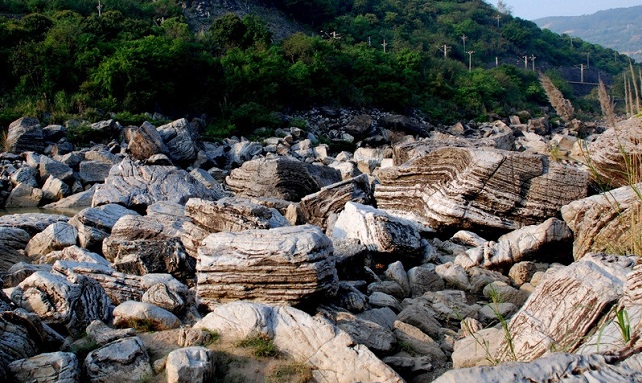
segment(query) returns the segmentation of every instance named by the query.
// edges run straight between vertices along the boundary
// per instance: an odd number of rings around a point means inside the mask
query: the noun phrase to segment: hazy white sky
[[[615,8],[621,8],[642,5],[642,0],[540,0],[503,0],[512,8],[512,15],[518,17],[529,20],[550,16],[576,16],[595,13],[600,10]],[[497,4],[497,0],[487,0],[487,2],[493,5]]]

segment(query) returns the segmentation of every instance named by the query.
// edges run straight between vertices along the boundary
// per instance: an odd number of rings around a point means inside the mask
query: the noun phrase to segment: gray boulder
[[[187,163],[196,159],[198,151],[199,142],[197,139],[198,134],[197,127],[189,123],[186,119],[183,118],[158,127],[157,129],[168,150],[167,154],[175,163]]]
[[[44,137],[41,125],[37,118],[30,117],[24,117],[12,122],[9,126],[6,141],[6,147],[8,152],[19,154],[23,152],[30,151],[41,153],[44,151]]]
[[[128,337],[107,344],[89,353],[85,360],[84,365],[88,382],[95,383],[111,383],[115,382],[126,383],[136,383],[152,377],[153,371],[150,362],[149,356],[142,341],[139,337]]]
[[[195,179],[185,171],[171,166],[143,166],[126,159],[112,168],[104,184],[100,185],[95,193],[92,206],[97,206],[112,203],[117,203],[129,208],[141,209],[160,201],[169,201],[184,204],[191,198],[200,198],[209,199],[213,198],[213,192]]]
[[[179,327],[182,323],[175,315],[168,311],[155,305],[149,303],[133,301],[126,301],[115,307],[113,311],[113,322],[115,327],[131,327],[138,328],[142,327],[147,331],[160,331],[172,329]]]
[[[50,225],[44,230],[33,237],[29,242],[25,248],[25,252],[28,256],[32,257],[36,255],[45,255],[52,251],[64,249],[66,247],[76,245],[77,241],[77,230],[69,224],[64,222],[58,222]]]
[[[201,227],[210,232],[215,232],[240,231],[254,229],[267,229],[286,226],[290,226],[288,222],[276,209],[267,207],[254,203],[247,199],[230,197],[221,199],[217,201],[209,201],[197,198],[190,199],[185,206],[185,214]]]
[[[43,192],[40,188],[35,188],[27,184],[17,184],[11,191],[4,204],[4,208],[13,208],[36,207],[39,205],[43,198]]]
[[[12,266],[20,262],[28,262],[29,258],[22,251],[26,246],[30,239],[29,234],[25,231],[18,228],[4,227],[0,227],[0,254],[3,254],[0,258],[0,272],[5,272]]]
[[[107,204],[96,207],[89,207],[82,210],[72,217],[69,222],[78,232],[78,242],[80,246],[93,251],[101,251],[103,240],[109,236],[113,227],[119,219],[126,215],[139,215],[134,211],[117,204]]]
[[[67,352],[55,352],[40,354],[31,358],[18,360],[11,363],[7,366],[10,373],[15,381],[27,383],[28,382],[34,382],[69,383],[76,383],[81,381],[81,371],[79,361],[75,354]]]

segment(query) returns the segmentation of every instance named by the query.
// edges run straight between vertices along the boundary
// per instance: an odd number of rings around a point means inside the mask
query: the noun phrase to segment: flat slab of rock
[[[1,216],[0,219],[0,227],[10,227],[19,228],[27,232],[31,236],[43,231],[52,224],[58,222],[67,222],[70,218],[64,215],[54,214],[32,213],[25,213],[23,214],[16,214]]]
[[[562,207],[562,216],[574,234],[573,255],[576,260],[582,258],[586,253],[605,251],[620,253],[631,253],[635,243],[640,241],[640,229],[642,202],[638,194],[642,187],[642,183],[633,186],[624,186],[609,192],[574,201]]]
[[[201,227],[210,232],[235,232],[253,229],[267,229],[286,226],[290,226],[288,222],[276,209],[267,207],[254,203],[247,199],[230,197],[232,198],[225,198],[215,201],[211,201],[195,198],[190,199],[185,206],[185,214]]]
[[[511,231],[526,225],[538,224],[551,217],[559,216],[559,209],[566,204],[585,197],[588,191],[588,174],[574,167],[549,160],[543,156],[491,149],[479,149],[447,147],[437,149],[397,167],[382,169],[379,176],[381,183],[375,190],[375,198],[378,208],[413,219],[437,230],[469,229],[475,231]]]
[[[98,187],[94,195],[92,206],[114,203],[139,210],[159,201],[169,201],[184,204],[191,198],[214,199],[213,192],[185,171],[171,166],[153,166],[139,165],[130,160],[126,159],[111,168],[110,172],[104,183]]]
[[[269,336],[280,351],[296,361],[307,364],[312,370],[314,380],[321,383],[342,383],[365,382],[402,383],[403,381],[392,369],[380,360],[365,346],[355,345],[351,337],[323,318],[311,316],[302,311],[288,306],[274,307],[256,303],[244,302],[236,302],[218,306],[209,314],[193,327],[218,331],[225,339],[241,340],[250,335],[263,334]]]
[[[309,225],[278,228],[267,230],[251,230],[235,233],[215,233],[208,236],[198,250],[197,277],[197,297],[202,304],[208,305],[237,300],[252,300],[262,302],[276,302],[290,304],[296,304],[314,297],[321,297],[335,294],[338,288],[338,279],[332,252],[332,242],[319,228]]]
[[[226,179],[226,183],[232,191],[239,195],[251,197],[272,197],[297,202],[307,195],[318,191],[322,187],[342,180],[339,171],[331,168],[312,165],[293,159],[284,157],[278,157],[271,159],[259,159],[245,162],[240,168],[234,169]]]

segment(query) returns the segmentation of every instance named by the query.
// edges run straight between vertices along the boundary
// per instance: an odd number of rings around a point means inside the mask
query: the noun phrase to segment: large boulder
[[[103,253],[107,259],[111,261],[117,271],[139,275],[150,273],[170,273],[180,279],[192,278],[199,244],[210,233],[193,223],[188,217],[157,213],[151,213],[146,216],[132,215],[124,216],[118,220],[112,229],[111,235],[103,243]]]
[[[349,179],[324,187],[318,192],[306,196],[300,201],[299,208],[299,213],[305,222],[320,227],[324,230],[328,229],[328,224],[337,218],[338,214],[343,210],[347,202],[353,202],[363,204],[369,204],[371,201],[371,193],[370,182],[367,175],[362,175]]]
[[[267,229],[285,226],[289,226],[288,222],[276,209],[257,204],[247,199],[230,197],[214,201],[209,201],[197,198],[190,199],[185,206],[185,214],[201,227],[210,232],[242,231],[252,229]]]
[[[86,373],[87,381],[91,383],[110,383],[114,382],[127,383],[134,383],[150,379],[153,375],[153,371],[151,366],[149,357],[144,344],[140,338],[135,336],[117,340],[107,344],[89,353],[84,363]]]
[[[38,255],[45,255],[52,251],[61,250],[66,247],[76,245],[77,239],[77,230],[69,224],[65,222],[56,222],[47,227],[47,228],[33,237],[29,242],[25,248],[25,253],[31,257]]]
[[[412,159],[422,157],[431,152],[440,148],[447,147],[468,147],[484,149],[493,148],[507,150],[512,150],[515,145],[515,138],[512,129],[500,121],[495,121],[492,126],[492,130],[488,137],[480,138],[465,138],[437,132],[433,132],[430,138],[401,143],[393,147],[393,159],[395,166],[401,165]]]
[[[489,241],[480,246],[466,251],[465,255],[458,255],[455,262],[466,268],[480,265],[487,268],[496,268],[509,267],[520,261],[533,260],[541,261],[545,258],[547,260],[566,261],[567,255],[570,251],[573,234],[564,222],[555,218],[550,218],[541,224],[528,226],[522,228],[501,236],[497,241]],[[554,260],[555,256],[560,257]]]
[[[196,346],[174,350],[168,354],[165,367],[167,375],[167,383],[205,383],[210,382],[213,378],[215,370],[215,360],[212,351],[204,347]]]
[[[31,357],[59,345],[52,341],[48,330],[37,315],[21,309],[10,311],[0,311],[0,366],[5,366],[14,361]]]
[[[43,192],[41,189],[32,187],[30,185],[21,183],[15,186],[11,191],[4,204],[4,208],[14,208],[37,207],[40,203],[43,198]]]
[[[145,121],[140,127],[129,126],[124,129],[125,137],[128,144],[127,149],[131,157],[136,160],[145,160],[156,154],[164,154],[168,152],[168,150],[164,143],[160,134],[156,128],[149,122]]]
[[[507,330],[510,335],[510,345],[505,339],[500,351],[497,355],[498,360],[518,360],[527,361],[535,359],[555,350],[567,350],[571,352],[577,348],[603,316],[610,306],[624,295],[624,286],[628,276],[636,261],[632,258],[594,254],[585,256],[581,260],[550,274],[538,285],[519,312],[512,317]]]
[[[75,274],[83,275],[95,280],[102,286],[112,303],[117,305],[125,301],[134,300],[140,301],[145,291],[143,280],[140,276],[122,273],[116,271],[111,267],[103,264],[90,262],[78,262],[62,260],[58,260],[53,265],[53,270],[62,275],[69,276]]]
[[[314,380],[321,383],[342,383],[365,382],[398,383],[404,382],[392,369],[380,360],[364,345],[355,345],[353,339],[328,321],[317,316],[313,317],[300,310],[288,306],[274,307],[256,303],[244,302],[235,302],[218,306],[209,314],[196,324],[194,328],[202,328],[218,332],[224,339],[241,340],[251,335],[261,334],[270,337],[280,351],[297,362],[304,363],[312,368]]]
[[[350,238],[358,240],[371,251],[382,253],[398,254],[400,256],[417,256],[422,246],[420,226],[411,221],[392,216],[386,212],[367,205],[351,202],[347,202],[344,209],[339,215],[334,227],[332,234],[333,239],[345,239]]]
[[[160,201],[168,201],[184,204],[190,198],[194,197],[208,199],[213,199],[213,192],[185,171],[171,166],[149,166],[139,165],[127,159],[112,167],[104,184],[100,185],[95,193],[92,206],[97,206],[111,203],[115,203],[138,210]]]
[[[197,138],[198,134],[197,127],[191,124],[184,118],[183,118],[158,127],[157,129],[168,150],[169,157],[176,163],[187,163],[196,159],[198,151],[198,142]]]
[[[640,158],[642,157],[642,120],[638,117],[634,117],[628,120],[620,122],[617,127],[612,127],[597,137],[595,141],[591,142],[583,153],[584,157],[580,159],[591,167],[594,176],[599,184],[620,187],[630,184],[632,179],[639,175]]]
[[[543,156],[489,149],[480,149],[447,147],[440,148],[397,167],[383,169],[379,176],[381,183],[375,190],[376,205],[381,209],[416,220],[430,227],[440,230],[466,229],[498,232],[514,230],[526,225],[538,224],[551,217],[557,217],[561,207],[569,202],[586,197],[588,190],[588,173],[575,167],[552,161]]]
[[[20,382],[37,382],[76,383],[80,381],[81,375],[80,365],[77,357],[74,353],[66,352],[54,352],[41,354],[27,359],[23,359],[12,362],[7,366],[14,380]]]
[[[642,199],[639,194],[642,189],[642,183],[631,186],[624,186],[614,190],[572,202],[562,208],[562,216],[574,234],[573,255],[576,260],[591,252],[607,251],[617,253],[631,253],[640,248],[642,225]]]
[[[76,228],[78,235],[78,241],[80,246],[93,251],[101,251],[103,240],[109,236],[113,227],[119,219],[126,215],[139,215],[135,211],[128,209],[123,206],[116,204],[107,204],[96,207],[89,207],[82,210],[75,215],[70,219],[69,224]]]
[[[298,201],[305,196],[319,191],[322,187],[342,180],[339,171],[331,168],[307,164],[291,158],[283,157],[268,159],[263,158],[245,162],[240,168],[234,169],[226,179],[226,183],[232,191],[240,195],[251,197],[268,197],[284,199],[290,201]]]
[[[272,302],[295,304],[311,299],[335,294],[338,288],[338,280],[332,250],[332,242],[319,228],[309,225],[277,228],[268,230],[251,230],[240,232],[214,233],[207,237],[198,251],[197,276],[197,297],[203,305],[214,306],[218,302],[224,302],[236,300],[252,300],[262,302]]]
[[[8,152],[20,154],[19,153],[30,151],[42,153],[44,149],[44,137],[41,125],[37,118],[29,117],[23,117],[11,123],[8,130],[5,146]]]
[[[22,251],[26,246],[30,239],[29,233],[19,228],[3,227],[0,226],[0,254],[3,254],[0,258],[0,273],[9,270],[10,267],[20,262],[27,262],[29,259]]]
[[[93,279],[80,275],[71,274],[66,277],[45,272],[36,272],[20,283],[12,292],[11,299],[18,306],[36,313],[45,323],[65,327],[72,335],[80,335],[92,320],[99,319],[105,321],[110,317],[112,304],[101,285]]]
[[[160,331],[172,329],[179,327],[182,323],[175,315],[168,311],[155,305],[149,303],[133,301],[126,301],[115,307],[113,313],[114,318],[113,322],[115,327],[124,327],[145,328],[146,331]]]

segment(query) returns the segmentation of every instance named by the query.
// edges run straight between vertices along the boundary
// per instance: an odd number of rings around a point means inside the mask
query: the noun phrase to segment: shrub
[[[259,357],[277,357],[280,353],[278,349],[274,344],[271,338],[264,334],[256,334],[258,335],[253,335],[246,338],[237,343],[237,347],[247,348],[251,348],[254,356]]]

